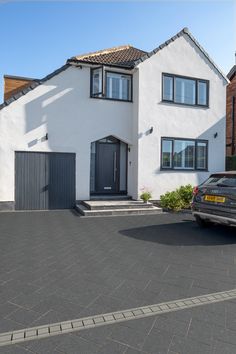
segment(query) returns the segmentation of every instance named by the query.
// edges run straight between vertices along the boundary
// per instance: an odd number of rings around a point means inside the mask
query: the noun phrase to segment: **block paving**
[[[27,328],[31,328],[113,312],[121,311],[177,300],[236,289],[236,270],[235,263],[236,245],[235,228],[215,227],[201,231],[193,221],[191,215],[182,213],[157,215],[96,218],[80,218],[74,211],[54,211],[50,212],[21,212],[0,214],[0,333],[18,331]],[[0,347],[0,353],[38,353],[68,353],[100,353],[185,354],[204,353],[219,354],[236,354],[236,302],[233,298],[216,303],[211,303],[155,316],[136,319],[47,338]],[[26,336],[30,337],[35,333],[29,332]]]

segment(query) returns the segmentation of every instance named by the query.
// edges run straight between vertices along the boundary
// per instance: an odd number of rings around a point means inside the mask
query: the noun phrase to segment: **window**
[[[178,169],[194,169],[195,159],[195,143],[194,141],[176,140],[174,141],[173,158],[173,168]]]
[[[225,174],[214,174],[209,177],[203,184],[205,185],[218,186],[218,185],[226,187],[236,187],[236,175],[234,174],[230,174],[229,172]]]
[[[116,72],[106,71],[103,73],[103,68],[98,68],[96,69],[92,69],[91,74],[91,97],[95,97],[127,101],[131,101],[132,97],[132,76],[127,74],[121,74]],[[103,84],[105,80],[105,85]]]
[[[197,156],[196,167],[198,169],[207,169],[207,142],[200,142],[198,141],[196,145],[197,152]]]
[[[161,169],[190,170],[206,170],[207,168],[208,142],[206,141],[186,139],[172,138],[162,138],[162,144],[161,148],[162,152],[161,161]]]
[[[198,105],[207,105],[207,83],[202,81],[198,81]]]
[[[208,106],[209,82],[205,80],[198,79],[192,78],[187,78],[170,74],[163,74],[163,90],[162,88],[163,95],[162,99],[165,101],[181,104],[192,105],[204,106]]]
[[[130,101],[131,99],[131,77],[130,75],[126,75],[110,72],[106,72],[106,98],[118,99],[123,100]]]
[[[101,67],[100,68],[94,69],[93,69],[91,73],[92,73],[92,92],[91,92],[93,96],[101,97],[102,96],[103,76],[103,71]]]
[[[176,77],[174,81],[175,82],[174,91],[175,91],[174,100],[177,103],[181,103],[186,104],[193,105],[195,104],[196,96],[196,92],[195,84],[196,84],[194,80],[184,79],[177,77]]]
[[[172,101],[173,99],[173,77],[172,77],[165,75],[163,78],[163,99],[165,100]]]
[[[172,140],[163,140],[162,147],[162,167],[165,168],[171,168],[172,166]]]

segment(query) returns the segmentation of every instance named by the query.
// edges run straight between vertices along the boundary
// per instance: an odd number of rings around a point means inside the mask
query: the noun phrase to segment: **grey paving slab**
[[[145,351],[151,354],[167,354],[170,347],[173,335],[169,333],[162,330],[158,331],[156,331],[148,335],[142,348]]]
[[[26,324],[41,325],[80,317],[81,313],[93,315],[97,313],[142,306],[147,304],[227,290],[236,287],[235,255],[236,247],[235,230],[221,227],[201,230],[193,223],[190,215],[180,214],[171,214],[89,219],[82,219],[69,211],[60,212],[14,213],[0,214],[0,332],[23,328]],[[197,320],[208,326],[210,334],[213,330],[212,342],[219,341],[218,347],[227,349],[236,346],[234,340],[235,320],[233,307],[227,307],[225,303],[205,306],[205,311],[199,308],[162,315],[169,319],[165,322],[150,331],[148,324],[137,323],[142,320],[130,321],[130,330],[138,333],[143,327],[144,341],[156,331],[166,332],[166,344],[171,337],[180,338],[191,320],[193,324],[178,346],[171,345],[169,352],[176,353],[181,350],[193,354],[196,341],[202,353],[207,352],[209,345],[200,340],[205,340],[198,327],[193,325]],[[87,337],[82,339],[96,346],[86,346],[87,352],[92,354],[104,347],[109,352],[109,345],[115,345],[116,339],[108,339],[105,332],[98,340],[92,329],[87,331]],[[47,353],[47,345],[50,353],[63,352],[64,347],[57,348],[49,345],[53,338],[38,340],[37,343],[45,343],[43,352]],[[134,349],[131,344],[123,343],[120,351]],[[61,336],[74,343],[71,349],[72,353],[76,345],[69,335]],[[171,325],[172,321],[179,323],[179,332]],[[149,347],[155,346],[150,338]],[[31,315],[32,309],[39,317]],[[54,296],[55,302],[48,300]],[[13,354],[16,347],[11,346]],[[138,324],[131,327],[132,322]],[[142,352],[143,348],[135,348]]]
[[[125,354],[128,348],[127,346],[109,339],[106,339],[105,343],[99,348],[96,354]]]
[[[136,349],[141,349],[144,343],[146,337],[145,333],[133,329],[125,326],[119,325],[114,325],[110,337],[111,339],[116,341],[125,345],[131,346]]]
[[[190,354],[188,353],[195,354],[200,354],[198,353],[205,354],[211,354],[212,352],[212,347],[209,345],[202,343],[197,340],[195,340],[187,338],[180,336],[174,336],[172,339],[170,346],[170,350],[178,353],[185,354]]]

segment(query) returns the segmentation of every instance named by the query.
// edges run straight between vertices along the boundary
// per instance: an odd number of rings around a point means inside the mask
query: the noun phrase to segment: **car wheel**
[[[209,227],[213,224],[209,221],[201,218],[202,217],[196,216],[195,218],[198,225],[199,226],[203,228]]]

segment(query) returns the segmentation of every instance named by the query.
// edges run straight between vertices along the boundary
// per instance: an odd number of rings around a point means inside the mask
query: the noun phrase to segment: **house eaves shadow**
[[[149,242],[170,246],[206,246],[231,245],[236,244],[235,232],[235,228],[219,226],[213,226],[210,228],[204,229],[200,229],[194,221],[183,221],[183,222],[168,224],[159,224],[122,230],[118,231],[121,235],[135,239],[144,243]]]
[[[29,133],[31,131],[36,129],[45,123],[47,126],[53,124],[52,120],[56,122],[57,118],[55,114],[56,111],[60,112],[64,110],[68,107],[70,100],[70,95],[72,94],[73,88],[68,87],[68,82],[63,85],[61,84],[53,87],[47,92],[43,94],[39,95],[34,99],[30,101],[25,105],[26,123],[25,129],[25,133]],[[44,86],[52,86],[47,83],[43,83]],[[40,88],[43,86],[39,86]]]

